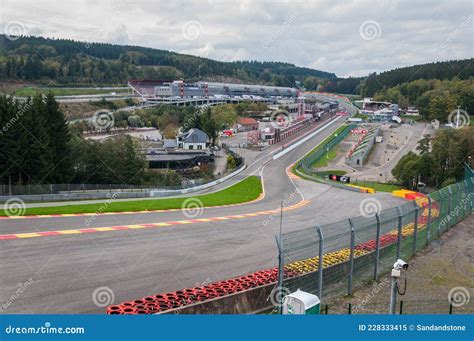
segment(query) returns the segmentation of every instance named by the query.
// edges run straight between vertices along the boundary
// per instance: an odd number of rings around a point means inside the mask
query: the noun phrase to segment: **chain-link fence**
[[[300,161],[297,166],[301,168],[305,173],[309,174],[314,173],[311,165],[312,165],[319,160],[324,157],[326,157],[328,152],[333,148],[339,144],[351,131],[357,125],[353,124],[348,124],[344,129],[340,131],[332,138],[329,141],[325,142],[320,146],[312,153],[307,156]]]
[[[456,305],[458,304],[451,304],[445,299],[431,299],[418,300],[403,299],[398,302],[395,310],[396,314],[474,314],[474,305],[470,304]],[[330,305],[326,304],[322,304],[321,311],[322,314],[388,314],[388,305],[387,301],[375,301],[373,302],[366,303],[359,305],[355,305],[351,303],[335,304]]]
[[[371,280],[376,280],[383,274],[389,271],[398,258],[407,259],[445,231],[472,213],[473,199],[474,177],[470,177],[462,182],[446,187],[427,196],[419,196],[414,200],[397,207],[379,211],[373,210],[374,214],[368,214],[337,222],[284,234],[276,240],[279,252],[279,279],[278,284],[280,292],[293,292],[298,289],[318,295],[320,299],[346,294],[351,295],[355,287],[360,286]],[[368,205],[377,205],[376,199],[369,197],[361,203]]]

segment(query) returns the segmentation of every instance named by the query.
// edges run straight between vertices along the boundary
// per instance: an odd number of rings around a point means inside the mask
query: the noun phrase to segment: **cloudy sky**
[[[330,1],[280,1],[240,0],[158,1],[98,0],[68,1],[0,0],[0,26],[4,33],[31,35],[136,45],[176,51],[225,61],[240,60],[282,61],[335,73],[339,76],[360,76],[397,67],[443,60],[470,58],[474,57],[474,1],[467,0],[435,1],[334,0]]]

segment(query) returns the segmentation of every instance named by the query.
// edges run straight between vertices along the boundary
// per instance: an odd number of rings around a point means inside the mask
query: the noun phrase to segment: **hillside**
[[[335,79],[335,74],[296,66],[288,63],[247,61],[243,62],[222,62],[210,59],[176,53],[169,51],[128,45],[124,46],[102,43],[90,43],[61,39],[53,39],[38,37],[23,37],[17,40],[10,40],[0,34],[0,80],[13,79],[52,85],[58,84],[81,85],[88,85],[123,84],[129,79],[163,79],[168,80],[182,78],[192,81],[198,79],[223,79],[254,83],[262,83],[283,86],[294,86],[296,81],[303,81],[308,77],[315,77],[319,79]]]
[[[365,77],[338,79],[327,81],[323,89],[324,91],[348,94],[358,94],[363,96],[370,97],[383,90],[389,88],[416,80],[450,80],[456,77],[465,80],[474,77],[474,58],[471,59],[457,60],[441,62],[429,63],[399,68],[379,73],[373,73]]]

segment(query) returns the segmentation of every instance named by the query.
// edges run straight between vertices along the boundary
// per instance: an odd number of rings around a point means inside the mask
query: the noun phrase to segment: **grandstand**
[[[130,80],[128,83],[134,93],[146,100],[154,100],[174,98],[174,99],[199,98],[217,98],[224,99],[228,98],[247,99],[280,98],[292,98],[296,99],[299,95],[298,89],[289,87],[284,87],[257,85],[241,84],[208,82],[186,83],[181,80],[168,81],[154,80]]]

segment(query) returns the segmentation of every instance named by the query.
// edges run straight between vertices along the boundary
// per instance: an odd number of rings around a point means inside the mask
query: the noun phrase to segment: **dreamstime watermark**
[[[22,199],[15,197],[11,197],[13,198],[10,198],[4,203],[3,208],[7,216],[11,217],[14,216],[22,216],[24,215],[26,211],[26,207],[25,203]]]
[[[279,29],[274,32],[270,38],[266,40],[263,44],[263,48],[267,48],[271,46],[275,40],[277,40],[284,32],[288,27],[294,23],[299,13],[295,12],[292,15],[287,18],[279,28]]]
[[[11,117],[1,128],[0,131],[0,135],[2,135],[8,132],[21,118],[32,106],[33,102],[31,101],[27,101],[16,111],[15,116]],[[47,98],[48,97],[44,94],[41,95],[43,103],[46,103]]]
[[[102,109],[95,112],[92,118],[92,125],[93,125],[95,129],[100,131],[109,129],[113,127],[115,122],[114,120],[114,116],[113,112],[107,109]]]
[[[99,29],[94,35],[92,39],[94,42],[102,40],[105,35],[107,34],[108,30],[103,27],[100,27]],[[89,49],[91,45],[91,43],[90,42],[86,42],[84,46],[87,49]]]
[[[199,38],[203,33],[203,28],[202,24],[198,21],[194,20],[190,20],[183,24],[182,29],[182,34],[185,39],[190,40],[195,40]]]
[[[182,124],[182,128],[185,130],[186,130],[192,126],[196,120],[211,106],[205,105],[202,106],[197,109],[199,110],[194,111],[191,117],[190,117]]]
[[[19,284],[14,294],[11,295],[0,307],[0,314],[6,311],[10,305],[14,303],[26,290],[30,285],[34,282],[32,278],[29,278],[26,282],[20,283]]]
[[[271,214],[264,219],[262,223],[263,226],[266,226],[271,222],[281,213],[280,210],[274,210]],[[294,197],[298,195],[298,193],[297,191],[293,191],[282,203],[282,208],[285,208],[294,198]]]
[[[99,287],[94,290],[92,294],[92,300],[94,304],[98,307],[105,307],[112,304],[113,303],[115,298],[113,290],[109,287],[103,286],[104,287]]]
[[[449,213],[440,220],[439,227],[443,228],[450,223],[451,219],[457,216],[458,216],[459,212],[461,212],[468,202],[473,200],[474,193],[471,192],[465,197],[461,199],[459,204],[454,207]]]
[[[474,19],[474,15],[472,14],[471,14],[464,20],[461,23],[455,30],[451,32],[448,36],[439,46],[440,49],[444,49],[450,44],[466,29],[471,29]]]
[[[197,282],[193,285],[196,287],[202,287],[207,286],[211,283],[211,279],[210,278],[206,278],[206,280],[202,282]]]
[[[26,35],[26,28],[24,24],[22,22],[18,21],[10,21],[5,25],[4,30],[4,34],[6,38],[12,41],[13,41],[17,40]]]
[[[182,203],[181,208],[182,213],[188,218],[193,219],[199,217],[203,214],[204,208],[202,201],[200,199],[193,197],[189,198],[188,198]]]
[[[270,301],[274,307],[280,307],[283,305],[283,301],[284,297],[290,294],[291,294],[291,292],[289,288],[283,287],[275,287],[271,292],[269,297]]]
[[[119,192],[115,192],[113,193],[112,193],[111,197],[106,200],[98,209],[92,216],[88,216],[86,220],[84,222],[84,226],[89,226],[96,220],[98,215],[104,212],[111,203],[119,196]]]
[[[449,125],[450,124],[456,129],[460,129],[464,127],[466,127],[470,125],[470,116],[465,110],[459,109],[455,109],[449,113],[447,121]]]
[[[280,109],[273,111],[271,114],[270,121],[272,125],[276,128],[280,128],[280,129],[289,127],[291,124],[293,119],[289,112],[285,110],[281,109]]]
[[[383,278],[380,282],[375,284],[370,292],[357,304],[355,306],[352,311],[355,314],[359,312],[367,306],[377,295],[378,294],[388,286],[390,282],[387,278]]]
[[[380,201],[374,198],[366,198],[360,203],[359,207],[359,211],[362,216],[367,218],[371,218],[380,213],[382,209]]]
[[[379,23],[373,20],[367,20],[362,23],[359,28],[359,33],[362,38],[367,41],[371,41],[377,39],[381,36],[381,31],[382,33],[381,27]]]
[[[85,334],[85,328],[81,327],[53,327],[50,322],[44,322],[44,326],[34,327],[29,326],[27,327],[21,326],[19,327],[10,325],[5,328],[5,333],[8,334]]]
[[[449,291],[448,296],[448,302],[454,307],[460,307],[468,304],[470,300],[470,294],[467,288],[463,287],[459,286],[461,287],[454,287]]]

